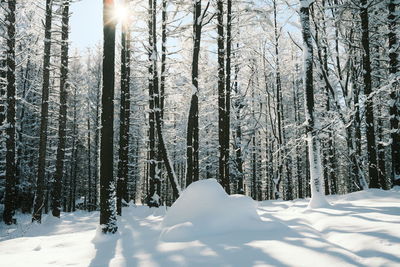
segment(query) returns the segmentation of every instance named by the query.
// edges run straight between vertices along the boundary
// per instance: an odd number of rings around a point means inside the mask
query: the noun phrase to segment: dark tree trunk
[[[6,73],[7,81],[7,120],[6,137],[6,176],[4,206],[3,219],[5,223],[9,225],[17,222],[13,217],[16,206],[16,167],[15,163],[16,151],[16,126],[15,128],[16,120],[16,87],[15,80],[16,82],[15,71],[16,67],[15,58],[15,44],[16,40],[15,21],[16,0],[8,0],[8,11],[6,15],[7,25],[7,75]]]
[[[193,44],[192,67],[192,92],[189,112],[187,130],[187,150],[186,148],[187,155],[186,178],[186,187],[190,185],[193,182],[199,180],[199,118],[198,96],[199,90],[198,86],[199,66],[199,59],[201,39],[202,22],[201,9],[201,0],[193,1]]]
[[[60,217],[61,201],[62,182],[64,171],[64,165],[66,141],[66,133],[67,111],[68,71],[68,52],[69,48],[68,46],[69,24],[69,0],[64,0],[62,16],[62,42],[61,47],[60,90],[60,103],[58,137],[58,144],[56,160],[56,170],[54,175],[54,179],[51,200],[52,215],[59,218]]]
[[[114,106],[113,102],[114,98],[115,67],[114,63],[115,55],[115,22],[112,17],[112,12],[114,5],[113,0],[104,0],[103,17],[104,44],[103,57],[103,77],[102,100],[101,127],[100,167],[100,223],[103,233],[115,233],[117,230],[115,208],[115,189],[113,173],[113,136],[114,124],[113,120],[114,110]]]
[[[236,100],[234,103],[236,110],[236,119],[235,140],[234,145],[235,143],[236,158],[236,162],[238,174],[237,181],[237,194],[244,194],[244,175],[243,168],[242,145],[242,138],[241,115],[241,111],[243,108],[242,97],[240,96],[238,80],[239,68],[239,62],[235,66],[235,75],[234,88],[236,96]],[[239,48],[239,44],[237,44],[237,48]]]
[[[173,164],[170,160],[164,139],[162,130],[164,110],[165,77],[166,65],[165,66],[166,60],[166,2],[167,1],[163,0],[162,23],[162,51],[161,74],[161,81],[160,92],[158,85],[158,75],[156,71],[154,78],[157,81],[154,87],[154,100],[156,108],[155,111],[156,128],[158,141],[158,151],[159,161],[163,160],[167,173],[168,178],[172,187],[173,192],[173,196],[176,200],[180,194],[180,188],[174,169]],[[156,51],[156,33],[155,29],[156,17],[155,19],[156,14],[154,12],[153,17],[153,23],[154,51]],[[159,175],[158,179],[158,194],[160,197],[161,187],[161,178]],[[156,1],[154,0],[154,8],[156,5]],[[161,176],[161,170],[158,171]],[[156,63],[155,66],[156,69]]]
[[[121,216],[122,208],[122,200],[128,202],[129,200],[127,195],[128,167],[129,139],[130,108],[130,68],[129,66],[130,62],[129,31],[127,22],[123,20],[121,39],[122,48],[121,55],[121,92],[120,115],[120,128],[119,151],[117,186],[117,214]]]
[[[306,123],[305,121],[308,143],[310,173],[310,181],[312,197],[309,206],[312,208],[317,208],[324,204],[324,194],[322,186],[322,175],[320,153],[320,142],[317,131],[317,119],[315,115],[314,89],[313,80],[313,48],[311,36],[310,17],[310,3],[306,0],[300,0],[301,7],[300,8],[300,13],[304,46],[304,75],[305,103]],[[312,201],[317,200],[319,201]]]
[[[34,206],[32,218],[32,222],[36,222],[41,223],[41,219],[42,209],[44,205],[45,168],[46,162],[47,135],[48,117],[48,104],[50,80],[50,67],[51,37],[52,15],[52,8],[53,0],[46,0],[46,8],[45,31],[44,48],[43,71],[42,91],[41,112],[40,130],[39,149],[39,156],[37,177],[36,184],[36,192],[34,202]]]
[[[225,157],[230,154],[229,153],[226,146],[227,142],[226,139],[230,137],[227,136],[226,127],[226,115],[227,111],[226,106],[227,102],[226,101],[225,73],[225,48],[224,25],[223,18],[224,14],[223,7],[223,0],[217,0],[217,22],[218,20],[217,28],[218,38],[217,36],[218,52],[218,119],[218,126],[219,148],[220,153],[219,160],[219,179],[222,186],[229,195],[230,193],[230,188],[229,177],[227,172],[229,159]]]
[[[73,112],[72,131],[71,140],[72,138],[71,157],[70,164],[69,187],[68,203],[68,207],[67,211],[69,212],[74,211],[75,203],[76,174],[77,162],[77,153],[78,155],[77,149],[78,145],[77,143],[78,139],[77,134],[77,87],[74,87],[73,100]]]
[[[277,200],[280,196],[279,191],[280,185],[280,181],[281,183],[283,177],[284,155],[283,142],[284,144],[283,127],[283,112],[282,93],[280,72],[279,49],[279,42],[277,20],[277,11],[276,0],[273,1],[274,15],[274,41],[276,70],[275,72],[276,94],[276,105],[277,127],[278,149],[277,153],[278,155],[278,177],[277,182],[275,185],[276,191],[278,194],[274,196]]]
[[[369,187],[373,188],[379,188],[381,187],[378,175],[377,163],[376,144],[375,138],[374,119],[372,92],[371,71],[370,49],[369,26],[368,4],[369,0],[361,0],[361,7],[360,14],[362,33],[362,38],[361,43],[363,50],[363,71],[364,89],[364,93],[367,99],[365,105],[366,132],[367,144],[368,165],[368,169],[370,181]]]
[[[91,154],[91,130],[90,117],[88,117],[87,120],[87,149],[88,167],[87,165],[88,171],[88,196],[87,209],[89,212],[93,210],[93,200],[92,193],[93,189],[92,173],[91,159],[92,161]],[[88,103],[89,111],[90,109],[90,103]],[[87,113],[90,114],[90,112]]]
[[[252,184],[252,195],[251,195],[254,200],[257,200],[257,177],[256,173],[257,169],[257,161],[256,142],[256,134],[254,131],[252,138],[252,181],[251,186]]]
[[[95,129],[95,141],[94,162],[95,160],[94,167],[95,171],[94,172],[94,191],[93,200],[94,208],[97,209],[98,207],[98,194],[99,172],[99,152],[100,130],[100,108],[101,102],[100,104],[101,83],[101,77],[98,77],[98,81],[96,91],[97,89],[96,98],[96,108]],[[99,65],[98,72],[100,73],[101,69],[100,68],[100,63]]]
[[[155,113],[157,108],[157,104],[155,100],[156,91],[158,91],[158,83],[157,60],[157,51],[156,42],[157,38],[156,33],[156,0],[149,0],[149,70],[149,109],[150,107],[149,116],[149,154],[150,158],[149,169],[149,193],[147,197],[147,202],[148,206],[153,207],[158,207],[160,204],[160,180],[157,176],[156,168],[157,166],[156,140],[156,136]]]
[[[227,23],[226,56],[226,75],[225,90],[226,94],[225,105],[225,117],[224,121],[225,125],[224,127],[225,143],[224,145],[225,149],[225,154],[224,158],[226,162],[225,163],[225,169],[224,173],[225,177],[225,189],[229,195],[230,193],[230,172],[229,168],[230,150],[230,121],[231,99],[231,67],[232,33],[232,0],[227,0]]]
[[[391,134],[391,160],[392,166],[391,175],[392,185],[400,185],[400,132],[399,128],[400,116],[400,103],[399,82],[395,80],[393,81],[390,96],[391,100],[391,104],[389,112],[390,116]],[[394,0],[389,0],[389,6],[388,4],[389,12],[389,32],[388,36],[389,42],[389,62],[390,66],[389,71],[392,79],[396,79],[396,75],[398,78],[399,72],[399,58],[398,45],[397,26],[399,17],[398,14],[398,8],[396,12],[396,7],[398,7],[398,1]]]

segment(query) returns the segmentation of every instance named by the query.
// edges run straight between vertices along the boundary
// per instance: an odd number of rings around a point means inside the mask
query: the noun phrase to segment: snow
[[[99,218],[98,212],[89,212],[62,213],[61,220],[44,215],[42,225],[30,224],[31,216],[18,214],[18,225],[10,226],[0,225],[0,244],[1,266],[51,266],[142,266],[146,267],[159,266],[398,266],[400,261],[400,186],[388,191],[371,189],[342,196],[327,196],[328,201],[333,205],[329,208],[307,209],[309,199],[290,201],[260,201],[257,206],[246,198],[230,197],[223,194],[213,180],[203,183],[195,183],[184,192],[174,207],[154,209],[143,206],[132,206],[123,208],[123,216],[118,217],[118,231],[116,235],[100,235],[98,226]],[[185,220],[202,231],[196,234],[187,235],[191,240],[176,242],[167,242],[162,236],[163,231],[172,225],[180,225]],[[225,213],[236,219],[243,217],[242,223],[258,225],[257,220],[266,228],[254,228],[226,219],[225,223],[231,227],[230,232],[214,225],[223,223]],[[186,194],[190,190],[196,194],[205,189],[209,191],[200,198]],[[185,203],[196,199],[201,203]],[[255,208],[259,217],[253,217]],[[190,214],[179,214],[181,210]],[[245,206],[251,210],[244,212]],[[213,203],[216,199],[222,203]],[[222,205],[229,205],[222,210]],[[221,214],[215,214],[218,210]]]
[[[214,179],[207,179],[190,184],[168,211],[163,221],[161,239],[165,241],[191,241],[200,236],[210,236],[214,234],[251,230],[267,230],[262,228],[266,226],[257,213],[257,203],[249,197],[241,195],[227,195],[225,191],[219,183]]]

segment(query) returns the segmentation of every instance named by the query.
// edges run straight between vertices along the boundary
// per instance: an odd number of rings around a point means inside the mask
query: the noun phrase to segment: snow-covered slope
[[[299,200],[287,202],[279,201],[266,201],[259,203],[257,212],[266,228],[254,229],[247,227],[237,227],[241,223],[245,223],[251,213],[243,214],[247,219],[240,221],[241,209],[230,205],[228,197],[224,205],[228,205],[231,213],[238,213],[229,219],[236,220],[230,230],[218,232],[218,226],[208,230],[207,225],[213,226],[213,217],[218,221],[227,212],[211,213],[222,206],[209,201],[202,211],[187,215],[171,212],[164,223],[165,209],[150,209],[143,206],[124,208],[122,217],[118,218],[119,232],[114,237],[98,238],[96,231],[98,220],[98,213],[77,212],[72,214],[63,214],[61,220],[46,217],[42,225],[31,225],[29,216],[18,216],[20,223],[15,227],[0,226],[0,266],[74,266],[250,266],[400,266],[400,188],[391,191],[371,190],[340,196],[332,196],[327,199],[333,206],[328,209],[307,210],[308,200]],[[202,231],[181,242],[168,242],[160,237],[162,231],[172,226],[181,224],[183,219],[195,224],[202,223]],[[202,204],[186,203],[184,209],[197,206]],[[199,214],[208,216],[198,218]],[[189,197],[186,201],[195,201]],[[230,223],[228,218],[225,223]]]

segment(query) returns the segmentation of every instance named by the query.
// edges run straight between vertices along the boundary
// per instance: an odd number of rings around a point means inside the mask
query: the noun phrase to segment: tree
[[[198,98],[199,90],[199,86],[198,82],[199,76],[199,62],[201,39],[201,34],[205,16],[210,3],[208,3],[203,13],[201,11],[201,0],[193,1],[193,46],[191,78],[192,93],[191,96],[188,120],[187,124],[186,151],[187,158],[186,175],[186,186],[189,186],[193,182],[199,180],[199,96]]]
[[[219,133],[218,135],[220,156],[219,157],[219,178],[223,187],[228,194],[230,193],[229,172],[229,126],[227,129],[227,123],[229,123],[227,120],[227,101],[225,81],[225,49],[224,24],[223,19],[224,13],[222,0],[217,0],[217,22],[218,20],[217,28],[218,60],[218,129]]]
[[[310,17],[310,1],[306,0],[300,0],[300,17],[302,28],[303,43],[304,63],[304,77],[303,84],[305,92],[305,107],[306,121],[305,123],[306,127],[309,156],[311,184],[311,191],[312,197],[309,204],[309,208],[316,208],[324,206],[328,204],[325,199],[323,191],[321,158],[320,155],[320,142],[318,136],[318,122],[315,113],[313,78],[313,48],[311,36]]]
[[[60,85],[60,105],[59,116],[58,141],[56,165],[56,169],[54,177],[53,187],[52,194],[52,215],[59,218],[60,216],[61,201],[62,181],[64,170],[64,165],[66,142],[66,133],[67,111],[67,103],[68,81],[68,53],[69,49],[68,45],[69,25],[69,0],[64,0],[63,4],[62,19],[62,28],[61,32],[62,36],[61,50]]]
[[[44,47],[43,68],[42,93],[41,110],[40,128],[39,149],[39,153],[37,177],[36,182],[36,190],[34,202],[34,208],[32,218],[32,222],[36,222],[41,223],[42,208],[44,207],[44,186],[46,157],[47,141],[47,128],[48,124],[49,102],[50,76],[51,38],[52,16],[52,12],[53,0],[46,0],[46,8],[45,31]]]
[[[147,197],[147,204],[151,207],[158,207],[160,204],[161,181],[157,171],[157,155],[156,136],[155,113],[158,107],[155,99],[159,84],[158,82],[157,59],[157,49],[156,18],[156,0],[149,0],[149,11],[148,9],[149,19],[148,23],[149,31],[149,45],[148,49],[149,63],[149,109],[150,107],[149,116],[149,193]]]
[[[130,36],[128,26],[128,22],[126,19],[122,21],[121,29],[122,27],[121,40],[122,47],[121,54],[121,92],[120,115],[120,128],[119,151],[118,173],[117,182],[117,214],[121,216],[122,208],[122,199],[128,202],[127,182],[128,180],[128,155],[129,145],[130,101]],[[125,8],[128,8],[125,3]]]
[[[392,166],[391,177],[393,185],[400,185],[400,132],[399,128],[400,116],[400,99],[398,75],[399,69],[399,63],[398,40],[397,32],[398,18],[398,9],[397,12],[395,8],[399,6],[399,0],[389,0],[388,8],[389,10],[388,23],[389,21],[389,31],[388,35],[389,43],[389,72],[391,76],[391,86],[392,88],[390,92],[391,104],[389,113],[390,115],[391,137],[392,140],[391,145],[391,157]]]
[[[16,80],[15,73],[16,69],[15,54],[16,32],[15,27],[16,0],[8,0],[7,27],[7,32],[8,36],[7,43],[7,58],[6,62],[7,70],[7,115],[6,117],[7,121],[6,136],[7,134],[6,145],[6,182],[3,219],[6,224],[16,223],[16,221],[13,217],[16,204],[16,140],[16,126],[15,128],[16,120]]]
[[[377,160],[376,145],[374,123],[373,97],[372,90],[371,66],[370,51],[369,24],[369,16],[368,12],[370,3],[368,0],[361,0],[360,13],[362,36],[361,44],[363,49],[363,71],[364,93],[367,99],[365,104],[366,132],[367,144],[368,166],[368,171],[370,180],[369,187],[374,188],[380,188],[382,181],[379,181],[378,173]]]
[[[115,233],[117,230],[115,208],[115,188],[113,176],[113,138],[114,124],[113,120],[114,112],[114,108],[113,99],[114,101],[115,66],[114,62],[115,56],[115,32],[116,24],[113,18],[112,14],[114,7],[114,0],[103,0],[103,32],[104,36],[103,51],[103,76],[102,99],[101,124],[100,164],[100,223],[103,233]]]

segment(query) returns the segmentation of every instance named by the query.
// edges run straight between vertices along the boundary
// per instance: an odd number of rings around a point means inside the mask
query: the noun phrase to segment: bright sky
[[[74,2],[71,6],[72,14],[70,23],[71,27],[70,36],[72,43],[72,48],[77,48],[83,51],[88,47],[92,47],[101,42],[102,38],[102,14],[103,0],[80,0],[82,1]]]

